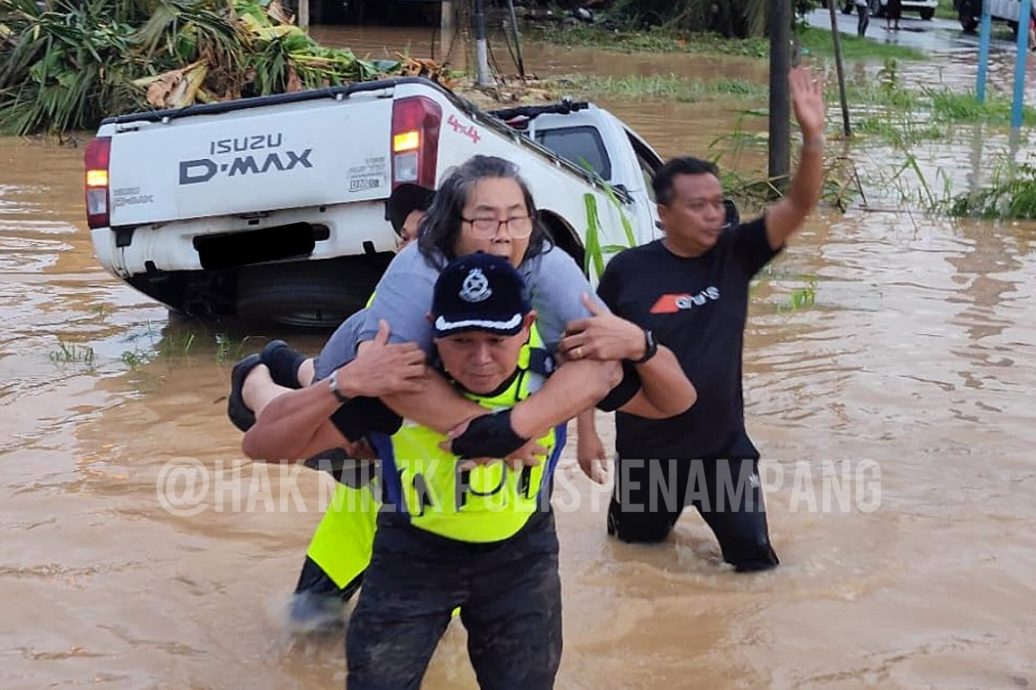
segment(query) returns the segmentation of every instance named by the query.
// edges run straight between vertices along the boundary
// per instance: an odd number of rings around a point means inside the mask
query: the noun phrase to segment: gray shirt
[[[354,359],[356,355],[359,333],[366,319],[368,309],[361,309],[345,320],[336,330],[325,344],[315,361],[315,380],[320,380],[326,378],[334,371]]]
[[[366,319],[359,333],[359,341],[371,340],[376,334],[379,320],[384,318],[391,326],[391,342],[416,342],[426,353],[432,354],[432,331],[426,315],[430,312],[434,285],[440,270],[428,262],[415,244],[411,244],[395,257],[377,285],[374,301],[366,311]],[[580,300],[584,292],[596,300],[596,296],[579,267],[569,255],[557,247],[551,247],[548,251],[523,263],[518,269],[524,280],[530,303],[537,313],[537,328],[548,348],[554,349],[562,338],[567,323],[572,320],[588,317],[589,313]]]

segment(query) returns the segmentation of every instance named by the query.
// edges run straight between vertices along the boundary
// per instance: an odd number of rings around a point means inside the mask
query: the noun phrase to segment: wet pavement
[[[754,287],[745,358],[747,419],[761,453],[772,535],[783,566],[772,573],[741,577],[723,567],[712,536],[697,515],[686,513],[669,544],[633,548],[610,540],[603,529],[607,492],[591,487],[565,455],[556,497],[564,582],[565,652],[558,688],[1020,688],[1036,684],[1036,583],[1036,470],[1032,396],[1036,377],[1036,224],[958,220],[925,215],[891,186],[867,189],[890,213],[854,208],[847,215],[821,210]],[[0,687],[203,688],[305,689],[341,686],[344,678],[343,635],[293,634],[283,614],[328,485],[314,472],[287,473],[242,461],[239,434],[224,418],[229,368],[236,355],[281,334],[270,331],[227,345],[219,328],[169,318],[165,310],[103,272],[94,259],[83,217],[79,149],[29,139],[0,139],[0,592]],[[607,102],[664,155],[701,151],[729,131],[734,105]],[[925,171],[944,170],[958,190],[990,181],[992,162],[1011,147],[1005,130],[961,125],[946,140],[922,145],[914,152]],[[527,58],[537,70],[651,70],[675,63],[658,57],[618,58],[545,48]],[[441,645],[424,686],[433,690],[475,687],[460,626],[454,625]],[[757,62],[680,57],[680,74],[704,78],[760,75]],[[865,140],[851,149],[865,171],[895,167],[899,153]],[[195,504],[168,503],[169,490],[195,470],[208,482]],[[291,336],[293,341],[314,352],[322,338]],[[385,34],[367,38],[386,46]]]
[[[958,53],[978,53],[979,35],[965,33],[957,21],[938,18],[927,20],[920,19],[917,13],[904,11],[898,30],[886,29],[886,18],[871,16],[866,38],[879,42],[913,48],[928,54],[939,55]],[[855,12],[848,15],[837,9],[836,13],[838,29],[842,33],[856,35],[858,18]],[[829,30],[831,26],[829,10],[823,9],[814,11],[805,16],[807,23],[812,27]],[[991,39],[991,51],[1014,51],[1014,42],[1003,39],[1001,31]],[[1002,27],[1007,28],[1004,24],[994,23],[994,29]]]

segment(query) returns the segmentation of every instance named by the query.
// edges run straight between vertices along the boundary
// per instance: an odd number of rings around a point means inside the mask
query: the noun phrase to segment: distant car
[[[974,33],[979,26],[982,8],[982,0],[954,0],[954,9],[958,14],[959,21],[964,31],[968,33]],[[1016,31],[1018,26],[1018,18],[1020,11],[1020,0],[990,0],[990,10],[993,20],[1005,21],[1012,31]],[[1031,11],[1033,17],[1036,17],[1036,3],[1033,3]]]
[[[922,20],[932,20],[938,5],[938,0],[902,0],[902,8],[904,12],[911,11],[916,11]],[[885,14],[886,0],[869,0],[871,16],[882,18]],[[855,5],[854,0],[840,0],[843,14],[852,14]],[[979,0],[954,0],[955,2],[962,1],[970,1],[979,2]],[[823,6],[828,6],[828,0],[823,0]]]

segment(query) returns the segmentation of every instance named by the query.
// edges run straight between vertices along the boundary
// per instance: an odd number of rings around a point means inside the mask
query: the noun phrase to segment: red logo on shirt
[[[701,306],[710,301],[718,300],[720,296],[718,288],[711,286],[694,295],[687,293],[662,295],[650,309],[650,313],[658,314],[675,313],[691,309],[696,306]]]

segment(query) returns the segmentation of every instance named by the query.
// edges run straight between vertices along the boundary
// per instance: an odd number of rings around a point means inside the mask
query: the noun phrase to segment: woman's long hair
[[[458,167],[444,179],[436,193],[433,202],[421,224],[418,235],[418,246],[421,253],[430,264],[440,269],[455,258],[455,248],[462,229],[463,208],[478,181],[488,178],[498,178],[513,179],[521,189],[529,216],[533,219],[533,228],[523,262],[547,251],[552,245],[549,234],[540,220],[529,188],[521,177],[515,164],[499,157],[476,155]]]

